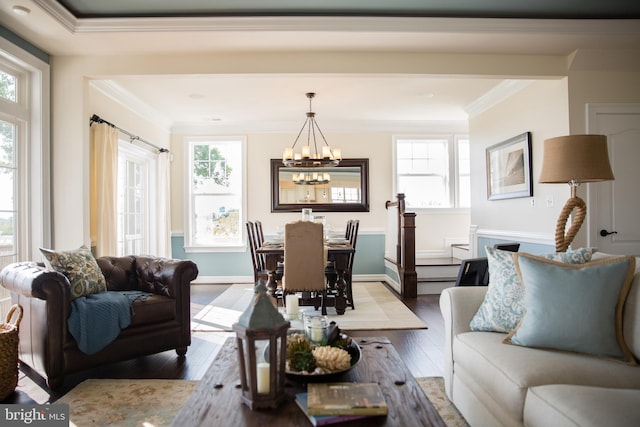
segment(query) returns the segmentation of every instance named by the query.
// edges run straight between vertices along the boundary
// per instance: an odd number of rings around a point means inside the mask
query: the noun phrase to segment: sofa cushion
[[[72,300],[81,296],[107,291],[106,283],[104,276],[93,255],[89,249],[83,245],[78,250],[58,251],[42,248],[40,250],[45,259],[45,264],[47,267],[65,275],[70,283],[70,291]]]
[[[168,297],[152,294],[143,299],[135,300],[132,306],[132,314],[130,327],[133,327],[145,324],[156,324],[160,322],[168,321],[176,319],[176,300]]]
[[[516,254],[514,257],[515,265],[524,288],[524,317],[515,330],[510,333],[504,341],[518,345],[547,348],[582,353],[635,363],[633,356],[624,343],[622,331],[622,317],[624,303],[628,294],[635,267],[635,257],[611,258],[581,265],[570,265],[548,260],[528,254]]]
[[[471,330],[482,331],[509,332],[514,329],[523,316],[523,289],[513,261],[513,252],[498,250],[490,247],[486,247],[489,269],[489,284],[485,298],[478,311],[472,319],[470,324]],[[540,255],[545,258],[573,264],[580,264],[590,261],[594,248],[581,248],[571,252]]]
[[[533,387],[527,393],[524,411],[525,424],[530,427],[573,427],[577,426],[588,427],[615,426],[620,427],[634,427],[640,425],[640,390],[634,389],[619,389],[559,384]]]
[[[506,334],[491,332],[465,332],[457,335],[453,341],[454,372],[463,371],[472,376],[474,381],[482,386],[484,393],[476,397],[489,405],[491,401],[502,402],[505,409],[516,419],[522,419],[522,412],[527,389],[534,386],[561,383],[565,384],[586,385],[613,388],[640,388],[640,366],[633,366],[578,354],[560,352],[503,344]]]

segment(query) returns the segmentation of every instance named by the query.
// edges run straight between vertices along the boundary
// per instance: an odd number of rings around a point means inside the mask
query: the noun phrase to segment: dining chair
[[[354,309],[355,309],[355,306],[353,298],[352,279],[352,272],[355,258],[357,241],[358,234],[359,228],[359,220],[350,220],[350,230],[347,239],[354,250],[349,257],[348,265],[345,276],[345,280],[347,285],[346,291],[347,293],[347,305]]]
[[[251,257],[253,266],[254,276],[254,283],[257,283],[260,278],[268,279],[268,271],[266,271],[265,259],[262,255],[256,252],[257,248],[261,246],[258,242],[258,238],[255,223],[247,220],[246,224],[247,234],[250,250]]]
[[[262,246],[264,242],[264,234],[262,225],[262,221],[257,220],[255,221],[254,222],[255,229],[256,231],[256,235],[259,246]]]
[[[327,293],[325,273],[325,268],[327,253],[324,246],[323,228],[322,224],[306,221],[298,221],[285,224],[284,249],[284,273],[282,283],[282,298],[285,303],[287,294],[302,292],[303,296],[300,305],[312,305],[317,309],[321,306],[323,315],[327,315]],[[310,298],[305,298],[306,294]]]
[[[346,283],[346,290],[347,306],[355,310],[355,305],[353,300],[352,283],[352,271],[355,254],[355,252],[350,254],[347,262],[347,266],[344,272],[344,279]],[[347,221],[344,237],[356,251],[357,238],[359,226],[359,220],[351,219]],[[335,265],[332,261],[328,261],[325,272],[329,286],[329,291],[332,293],[336,293],[335,285],[337,278],[337,272],[335,268]]]
[[[489,281],[488,262],[488,257],[481,257],[479,258],[471,258],[462,260],[461,263],[456,281],[454,286],[487,286]]]

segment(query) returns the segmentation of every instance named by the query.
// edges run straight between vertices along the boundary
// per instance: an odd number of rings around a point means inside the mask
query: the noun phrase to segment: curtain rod
[[[90,125],[94,122],[100,123],[104,123],[117,129],[121,132],[129,136],[130,138],[130,142],[139,141],[152,147],[156,148],[161,153],[165,152],[169,152],[169,150],[165,148],[156,146],[156,145],[137,136],[101,118],[95,114],[93,114],[90,119]]]

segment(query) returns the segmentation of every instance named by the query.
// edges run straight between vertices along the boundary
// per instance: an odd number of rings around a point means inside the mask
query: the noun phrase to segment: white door
[[[599,252],[640,256],[640,111],[640,104],[597,104],[588,106],[588,134],[603,134],[607,136],[610,159],[615,181],[588,184],[588,222],[589,226],[588,245],[599,248]]]

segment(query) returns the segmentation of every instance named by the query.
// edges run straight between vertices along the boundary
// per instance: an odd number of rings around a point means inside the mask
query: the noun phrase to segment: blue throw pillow
[[[474,331],[488,331],[508,333],[514,329],[523,316],[523,288],[515,268],[512,252],[486,247],[489,271],[489,284],[484,300],[479,309],[470,322],[470,328]],[[573,251],[540,255],[545,258],[567,263],[580,264],[590,261],[595,248],[581,248]]]
[[[524,288],[524,306],[525,314],[516,329],[507,336],[505,342],[523,346],[552,349],[586,354],[608,358],[635,364],[635,359],[623,341],[622,318],[624,304],[630,288],[635,268],[635,257],[615,257],[580,265],[563,264],[527,254],[516,254],[513,259]]]

